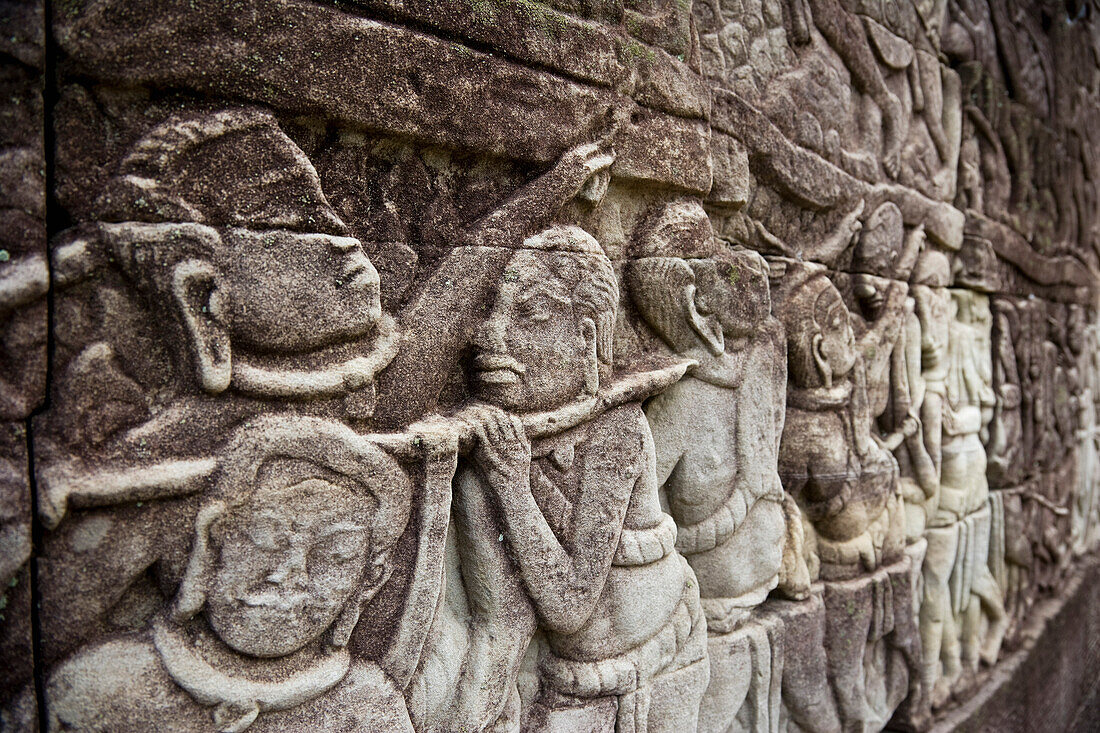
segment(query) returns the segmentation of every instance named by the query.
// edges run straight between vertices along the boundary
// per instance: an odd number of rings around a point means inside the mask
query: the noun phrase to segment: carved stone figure
[[[772,261],[772,300],[788,335],[788,408],[778,465],[785,489],[796,497],[808,521],[808,536],[819,556],[824,588],[824,649],[829,682],[842,727],[874,727],[884,725],[906,694],[919,694],[917,633],[911,618],[914,567],[904,552],[905,536],[903,508],[897,486],[897,466],[891,454],[870,438],[866,370],[857,348],[849,311],[824,269],[795,261]]]
[[[991,486],[1000,488],[1014,486],[1022,480],[1025,467],[1023,463],[1023,427],[1021,414],[1022,388],[1017,361],[1015,345],[1023,336],[1017,311],[1011,300],[1004,298],[994,298],[991,303],[993,311],[993,387],[995,395],[994,413],[990,426],[990,436],[987,444],[988,466],[987,472]]]
[[[859,307],[856,317],[859,344],[867,370],[868,418],[878,423],[870,431],[872,439],[881,447],[894,453],[900,468],[899,484],[905,501],[906,529],[910,543],[921,538],[924,524],[923,505],[938,489],[938,474],[926,446],[919,414],[923,406],[925,385],[921,373],[920,349],[921,337],[920,323],[905,285],[924,238],[923,228],[917,228],[904,238],[901,211],[893,204],[886,202],[872,213],[863,229],[854,253],[852,285]]]
[[[991,380],[992,367],[988,333],[992,319],[986,297],[964,290],[951,290],[953,320],[950,327],[944,401],[941,482],[937,512],[929,523],[925,578],[925,600],[921,615],[922,636],[925,641],[925,685],[933,691],[932,704],[942,704],[963,671],[963,664],[975,671],[980,659],[991,665],[996,659],[1008,622],[1003,603],[1003,593],[989,567],[989,550],[992,532],[985,452],[979,435],[992,416],[994,401]]]
[[[372,378],[393,356],[393,321],[380,313],[378,273],[325,199],[315,170],[300,149],[281,131],[273,116],[260,110],[242,109],[173,118],[157,126],[134,144],[99,200],[100,222],[68,232],[55,248],[54,263],[71,298],[88,297],[79,286],[90,277],[121,290],[113,319],[153,316],[174,330],[175,350],[158,343],[155,353],[145,356],[106,324],[73,323],[77,338],[64,356],[65,379],[75,387],[113,391],[115,408],[91,421],[81,405],[66,405],[62,417],[69,427],[66,443],[98,445],[145,419],[175,417],[199,394],[296,402],[343,398],[348,418],[368,417],[373,406]],[[158,395],[151,406],[144,394],[165,383],[173,384],[170,401]],[[255,279],[257,268],[272,275]],[[99,279],[102,270],[110,271],[106,283]],[[159,434],[176,427],[168,421]]]
[[[472,457],[459,469],[454,486],[453,564],[448,565],[444,634],[465,651],[458,667],[445,644],[438,644],[414,682],[411,695],[425,701],[414,716],[425,729],[450,729],[459,722],[473,730],[509,728],[519,725],[551,731],[578,724],[584,727],[651,719],[651,728],[693,726],[707,678],[705,627],[694,574],[675,550],[675,524],[659,504],[651,434],[636,400],[598,412],[588,421],[548,417],[550,429],[532,433],[521,422],[542,411],[557,415],[589,400],[611,383],[612,341],[619,288],[612,266],[598,243],[580,227],[557,225],[527,236],[498,212],[486,217],[477,241],[511,249],[487,317],[475,331],[466,375],[473,403],[459,414],[475,435]],[[552,181],[575,178],[564,161],[533,185],[558,190],[561,203],[611,160],[594,149],[570,158],[588,172],[564,186]],[[541,695],[521,708],[516,676],[537,630]]]
[[[682,381],[647,403],[646,411],[657,448],[657,474],[678,527],[678,546],[698,575],[710,632],[719,633],[733,629],[779,582],[784,533],[783,492],[774,468],[783,419],[769,395],[784,394],[786,383],[779,322],[770,316],[765,263],[752,253],[723,250],[715,243],[706,214],[697,202],[667,205],[643,236],[639,259],[631,263],[629,276],[635,305],[664,342],[677,353],[699,362]],[[697,437],[700,430],[714,442],[702,444]],[[738,397],[749,394],[760,396],[751,403]],[[711,411],[712,428],[702,427]]]
[[[988,565],[989,524],[982,514],[987,513],[988,483],[985,474],[985,453],[979,434],[988,424],[994,404],[990,380],[990,334],[991,317],[987,297],[968,291],[952,291],[952,297],[956,307],[956,315],[949,341],[949,372],[947,384],[947,404],[939,512],[949,512],[960,518],[970,515],[975,519],[966,553],[973,553],[972,562],[970,597],[961,599],[963,610],[960,628],[963,661],[976,668],[979,656],[988,664],[995,662],[1007,624],[1002,599],[1002,592],[991,575]]]
[[[627,274],[633,303],[667,348],[696,362],[683,379],[647,403],[646,414],[654,435],[658,481],[677,526],[677,547],[696,573],[710,637],[711,680],[699,721],[703,730],[724,730],[730,725],[747,698],[759,727],[778,715],[766,685],[752,681],[774,665],[768,630],[752,614],[777,585],[789,597],[807,597],[810,582],[800,540],[802,529],[797,508],[784,492],[775,468],[783,415],[777,408],[787,384],[781,325],[770,313],[766,262],[752,252],[727,250],[716,242],[707,214],[697,201],[677,201],[660,208],[643,230]]]
[[[529,442],[517,418],[503,411],[555,408],[597,389],[610,374],[611,337],[619,289],[609,262],[594,239],[578,228],[557,227],[530,237],[512,257],[490,314],[475,338],[471,370],[474,395],[488,405],[473,416],[479,443],[473,458],[478,473],[460,476],[456,485],[457,512],[470,524],[496,514],[516,568],[503,588],[482,588],[491,597],[477,600],[496,629],[508,625],[510,637],[524,632],[515,615],[526,605],[530,610],[528,636],[536,620],[547,642],[539,664],[542,694],[529,712],[527,725],[539,730],[635,725],[670,730],[694,727],[699,700],[707,680],[705,628],[694,574],[675,550],[675,525],[658,501],[652,438],[640,406],[628,404],[546,440]],[[498,595],[519,583],[527,600],[502,609],[504,617],[492,618]],[[481,574],[490,572],[485,565],[476,565]]]
[[[100,640],[76,653],[52,671],[46,685],[50,730],[125,731],[165,727],[177,730],[282,730],[347,726],[359,730],[412,730],[400,690],[375,663],[351,657],[346,647],[362,609],[390,574],[392,551],[409,517],[413,486],[395,460],[345,427],[312,418],[275,417],[257,420],[240,429],[226,448],[212,492],[203,501],[195,520],[191,554],[171,605],[154,616],[149,630]]]
[[[1100,342],[1095,325],[1089,325],[1084,329],[1080,360],[1080,366],[1083,388],[1078,397],[1078,433],[1077,438],[1080,442],[1077,475],[1078,483],[1075,489],[1072,511],[1072,529],[1070,539],[1075,553],[1084,554],[1096,545],[1098,534],[1098,501],[1097,490],[1100,467],[1100,432],[1098,432],[1097,395],[1096,391],[1100,386]]]
[[[776,312],[787,333],[788,368],[787,415],[779,455],[779,472],[786,490],[794,496],[813,527],[823,578],[850,578],[898,557],[904,542],[903,514],[896,486],[897,467],[891,455],[870,438],[867,399],[866,372],[856,342],[849,311],[822,267],[784,261],[780,266],[786,270],[772,289]]]
[[[921,376],[924,383],[924,399],[921,406],[920,417],[926,449],[938,478],[942,465],[942,442],[943,400],[946,393],[947,351],[951,319],[950,300],[947,287],[950,283],[950,266],[947,256],[941,251],[927,248],[919,258],[912,276],[913,286],[914,309],[921,331]],[[939,499],[938,489],[926,502],[923,521],[935,513]]]
[[[71,229],[54,247],[53,261],[66,328],[57,340],[54,402],[37,424],[39,515],[48,528],[43,555],[46,657],[53,660],[84,635],[112,625],[106,618],[143,573],[163,571],[165,557],[184,552],[192,506],[187,500],[156,502],[139,510],[95,511],[93,507],[119,504],[108,485],[127,485],[157,471],[175,476],[180,496],[190,493],[223,434],[257,413],[284,405],[346,418],[369,416],[374,400],[372,377],[393,355],[394,320],[380,313],[377,272],[326,201],[312,166],[267,113],[256,110],[230,110],[172,119],[153,128],[134,145],[101,200],[104,221]],[[132,545],[135,537],[145,538],[160,521],[172,528],[157,541]],[[99,527],[90,544],[74,540],[91,526]],[[93,555],[100,570],[93,576],[83,572]],[[139,489],[123,502],[143,498]]]

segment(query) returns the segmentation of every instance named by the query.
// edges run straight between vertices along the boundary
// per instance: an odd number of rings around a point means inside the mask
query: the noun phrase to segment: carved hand
[[[853,240],[862,229],[862,223],[860,219],[865,207],[865,201],[861,198],[851,212],[844,216],[836,228],[818,247],[816,257],[822,263],[831,264],[835,259]]]
[[[530,477],[531,446],[519,417],[509,414],[498,408],[489,406],[478,406],[468,411],[465,417],[472,425],[477,439],[477,445],[473,453],[473,459],[491,485],[505,484],[510,486],[518,484],[526,485]]]

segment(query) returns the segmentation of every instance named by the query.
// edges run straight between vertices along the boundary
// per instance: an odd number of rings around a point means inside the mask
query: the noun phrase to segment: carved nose
[[[306,566],[305,554],[301,549],[292,547],[287,553],[277,568],[266,577],[267,582],[277,585],[286,585],[290,583],[299,583],[304,579]]]
[[[498,315],[492,315],[479,327],[474,336],[473,343],[478,350],[493,353],[506,353],[507,349],[504,336],[505,331],[503,318]]]
[[[876,295],[876,290],[872,285],[862,282],[855,285],[855,294],[861,298],[870,298]]]

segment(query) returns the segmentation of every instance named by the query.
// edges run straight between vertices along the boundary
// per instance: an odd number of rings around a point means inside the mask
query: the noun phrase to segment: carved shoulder
[[[129,636],[108,641],[77,653],[53,671],[46,685],[46,700],[50,715],[50,729],[90,731],[132,731],[162,729],[188,730],[188,724],[197,725],[209,724],[209,719],[187,694],[174,683],[162,666],[151,641],[143,636]]]

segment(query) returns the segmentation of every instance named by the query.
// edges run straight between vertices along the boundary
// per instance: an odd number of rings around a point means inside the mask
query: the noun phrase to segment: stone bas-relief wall
[[[75,0],[42,4],[3,1],[4,136],[0,281],[3,484],[0,729],[104,731],[854,731],[928,728],[937,715],[972,696],[1006,652],[1025,644],[1032,609],[1059,590],[1100,540],[1100,325],[1095,294],[1100,264],[1100,7],[1084,2],[801,0],[348,0]]]

